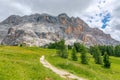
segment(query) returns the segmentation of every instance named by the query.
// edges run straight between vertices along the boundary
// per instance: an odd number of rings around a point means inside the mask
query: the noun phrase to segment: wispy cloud
[[[120,13],[119,15],[120,11],[120,2],[117,0],[112,1],[114,0],[98,0],[100,1],[94,0],[94,3],[88,7],[84,13],[85,14],[87,15],[83,15],[83,17],[84,21],[85,21],[92,27],[97,27],[104,31],[105,33],[110,34],[111,34],[111,36],[115,39],[120,41],[120,36],[118,35],[120,32],[120,27],[119,29],[120,23]]]

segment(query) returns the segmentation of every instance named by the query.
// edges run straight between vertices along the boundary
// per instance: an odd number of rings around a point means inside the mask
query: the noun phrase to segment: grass
[[[61,78],[50,70],[46,68],[45,69],[39,61],[40,56],[44,54],[45,55],[49,55],[53,52],[51,50],[36,48],[32,47],[28,48],[26,47],[22,47],[6,46],[0,46],[0,80],[65,80]]]
[[[43,67],[41,63],[39,61],[39,57],[40,59],[41,55],[45,55],[46,58],[50,63],[58,68],[66,70],[78,76],[85,78],[89,80],[120,80],[120,58],[118,57],[110,57],[111,64],[111,68],[110,69],[106,69],[104,68],[100,65],[95,64],[93,59],[91,55],[89,55],[90,58],[89,65],[84,65],[80,63],[80,57],[78,61],[72,61],[70,57],[70,55],[68,59],[63,59],[55,55],[56,51],[53,49],[45,49],[33,47],[24,47],[6,46],[0,46],[0,80],[65,80],[61,78],[56,74],[52,72],[52,71],[48,69]],[[80,56],[80,54],[77,55]],[[71,52],[70,50],[69,53]]]
[[[89,65],[84,65],[80,63],[80,59],[79,61],[72,61],[69,56],[69,59],[63,59],[59,57],[49,56],[50,57],[46,59],[52,64],[57,67],[68,71],[81,77],[85,78],[89,80],[120,80],[120,58],[118,57],[110,57],[111,65],[112,65],[110,69],[107,69],[100,65],[94,63],[94,62],[93,58],[89,55],[90,58]],[[79,53],[78,56],[80,56]]]

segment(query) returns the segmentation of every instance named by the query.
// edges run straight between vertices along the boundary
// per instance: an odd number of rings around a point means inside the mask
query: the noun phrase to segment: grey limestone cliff
[[[108,34],[103,33],[103,31],[102,31],[97,28],[90,28],[84,21],[77,17],[70,17],[66,15],[68,14],[63,13],[56,16],[52,16],[48,14],[35,14],[27,16],[22,16],[13,15],[7,18],[7,19],[0,23],[0,29],[1,27],[0,34],[0,40],[2,40],[1,43],[3,45],[15,45],[24,44],[30,46],[43,46],[43,45],[51,43],[59,40],[64,38],[66,42],[66,44],[70,44],[70,45],[74,43],[74,42],[78,42],[83,43],[89,46],[92,45],[100,44],[101,45],[116,45],[120,43],[120,42],[113,39],[112,39],[110,35]]]

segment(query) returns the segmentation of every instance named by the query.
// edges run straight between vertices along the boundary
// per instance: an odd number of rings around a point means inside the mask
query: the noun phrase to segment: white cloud
[[[26,15],[28,15],[32,13],[32,12],[31,8],[25,5],[23,5],[17,2],[13,2],[12,4],[11,2],[11,6],[17,10],[21,12],[21,14]]]
[[[101,27],[103,24],[101,21],[107,13],[110,13],[111,17],[110,19],[111,21],[106,23],[107,25],[108,26],[104,29],[102,30],[106,33],[110,33],[113,38],[119,40],[120,40],[120,36],[118,35],[120,32],[120,1],[118,0],[46,0],[48,1],[44,0],[0,0],[0,21],[1,21],[9,16],[13,14],[18,15],[27,15],[35,13],[47,13],[55,16],[61,13],[66,13],[70,16],[78,16],[82,18],[85,21],[92,27],[97,27],[101,29]],[[101,14],[102,14],[102,16],[98,16]]]
[[[120,11],[120,4],[119,0],[115,0],[109,5],[108,6],[108,7],[111,6],[113,7],[108,9],[111,10],[112,14],[111,12],[112,17],[110,23],[109,22],[109,27],[106,28],[104,32],[111,34],[111,36],[115,39],[120,41],[120,34],[119,36],[120,32],[120,13],[119,15]]]
[[[31,14],[32,11],[30,7],[26,5],[22,4],[19,3],[14,0],[0,0],[0,21],[4,20],[6,18],[11,15],[22,15]]]
[[[32,13],[32,14],[35,13],[47,13],[52,15],[56,15],[55,16],[61,13],[66,13],[70,16],[77,16],[76,13],[80,13],[79,14],[83,11],[88,7],[89,7],[89,6],[93,0],[74,0],[76,1],[72,0],[71,1],[69,0],[46,0],[48,1],[44,0],[0,0],[0,11],[1,9],[0,13],[1,17],[0,15],[0,21],[4,19],[13,14],[20,15],[24,15],[28,14],[28,15]]]
[[[92,27],[97,27],[104,31],[105,33],[110,34],[111,34],[111,36],[115,39],[120,41],[120,35],[119,37],[120,31],[120,13],[119,15],[120,11],[120,2],[117,0],[112,1],[114,0],[98,0],[100,1],[94,0],[93,4],[90,5],[90,7],[88,7],[84,13],[82,18]],[[108,19],[111,21],[108,21],[105,23],[102,22],[102,19],[105,19],[103,18],[107,15],[105,14],[110,14],[110,18]],[[101,29],[101,28],[103,24],[107,24],[105,29]],[[101,14],[101,16],[97,16],[99,15]]]

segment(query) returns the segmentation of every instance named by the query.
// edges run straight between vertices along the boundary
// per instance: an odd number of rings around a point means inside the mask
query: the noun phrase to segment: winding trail
[[[58,69],[50,64],[49,62],[44,59],[45,57],[46,56],[42,56],[40,59],[40,61],[43,65],[45,67],[50,69],[57,74],[62,77],[67,79],[68,80],[74,79],[77,80],[86,80],[84,79],[79,77],[66,71]]]

